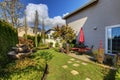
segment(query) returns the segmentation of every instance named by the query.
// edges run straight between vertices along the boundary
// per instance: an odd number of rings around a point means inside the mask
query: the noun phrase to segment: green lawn
[[[74,61],[70,60],[72,57],[68,56],[68,55],[57,52],[53,50],[45,50],[48,51],[54,55],[52,59],[49,63],[49,74],[47,76],[46,80],[86,80],[84,79],[89,78],[91,80],[104,80],[104,74],[102,72],[102,68],[94,64],[87,63],[87,65],[83,65],[83,63],[82,65],[83,61],[77,62],[75,62],[79,60],[75,59]],[[72,75],[71,72],[73,70],[75,70],[79,72],[80,73],[76,75]],[[72,65],[75,63],[80,65],[76,67]],[[64,65],[67,65],[68,67],[64,69],[62,66]],[[70,61],[73,63],[68,63],[68,61]]]

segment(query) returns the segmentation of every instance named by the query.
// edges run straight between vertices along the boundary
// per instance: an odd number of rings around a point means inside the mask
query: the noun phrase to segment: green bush
[[[52,48],[57,52],[60,52],[60,48],[58,47],[54,47],[56,48]]]
[[[72,48],[73,48],[75,44],[71,44],[73,43],[69,44],[70,51]]]
[[[120,67],[116,73],[115,78],[115,80],[120,80]]]
[[[49,45],[49,47],[53,47],[53,42],[50,42]]]
[[[18,41],[17,30],[12,27],[12,25],[4,21],[1,21],[0,19],[0,66],[3,65],[3,64],[8,62],[9,61],[7,57],[7,54],[8,52],[11,48],[12,47],[16,45],[17,42],[18,44]]]
[[[117,70],[113,69],[102,68],[101,72],[104,74],[104,80],[120,80],[120,77],[119,79],[115,79],[115,75],[116,71]]]
[[[34,59],[39,59],[40,58],[45,59],[46,62],[50,61],[53,57],[53,56],[50,52],[44,51],[40,51],[42,52],[38,52],[34,55],[36,55],[36,58]]]
[[[35,45],[35,36],[27,35],[27,39],[29,39],[33,41],[34,47]],[[37,38],[38,43],[39,45],[42,41],[42,38],[38,33]],[[23,36],[25,39],[25,34]]]
[[[57,41],[55,44],[55,47],[60,47],[59,43]]]

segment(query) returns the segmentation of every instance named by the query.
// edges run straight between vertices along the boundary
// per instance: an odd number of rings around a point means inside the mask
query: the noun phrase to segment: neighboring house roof
[[[51,31],[56,31],[54,29],[50,29],[46,31],[45,34],[47,34]]]
[[[88,6],[98,1],[99,0],[91,0],[91,1],[87,3],[81,7],[74,11],[63,17],[63,19],[66,19],[73,15],[77,13]]]

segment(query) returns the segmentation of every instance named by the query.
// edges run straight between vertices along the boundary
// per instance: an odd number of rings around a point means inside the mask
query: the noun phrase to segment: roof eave
[[[63,17],[63,19],[66,19],[72,15],[76,13],[82,9],[86,7],[95,2],[99,0],[91,0],[91,1],[87,3],[81,7],[74,11]]]

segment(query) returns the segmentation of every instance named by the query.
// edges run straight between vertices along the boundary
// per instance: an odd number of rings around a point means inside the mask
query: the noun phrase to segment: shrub
[[[71,49],[71,48],[75,47],[73,46],[75,45],[71,43],[70,45],[69,43],[70,51]]]
[[[18,44],[18,41],[17,30],[13,28],[12,29],[12,25],[4,21],[1,21],[0,19],[0,64],[4,65],[3,64],[3,63],[7,63],[8,61],[7,54],[8,52],[11,48],[12,47],[16,45],[17,42]]]
[[[27,39],[30,40],[32,40],[34,47],[35,45],[35,36],[27,35]],[[42,38],[38,33],[37,38],[38,43],[39,45],[42,41]],[[23,36],[25,39],[25,34]]]
[[[49,45],[47,44],[40,43],[38,48],[36,49],[42,49],[40,50],[44,49],[48,49],[49,47]]]
[[[109,65],[110,66],[114,65],[113,61],[114,57],[109,55],[106,55],[106,59],[105,64]]]
[[[29,39],[25,39],[21,37],[19,37],[19,43],[22,44],[26,44],[28,48],[29,47],[30,49],[33,48],[33,41]]]
[[[101,70],[104,75],[104,80],[119,80],[120,78],[119,79],[115,79],[116,70],[114,69],[101,68],[103,69]]]
[[[55,44],[55,47],[60,47],[59,43],[57,41]]]
[[[66,49],[66,43],[63,43],[62,46],[62,48]]]
[[[53,42],[50,42],[49,45],[49,47],[53,47]]]
[[[120,67],[116,73],[115,78],[115,80],[120,80]]]
[[[60,52],[60,48],[56,47],[54,48],[53,48],[56,52]]]
[[[46,60],[46,62],[50,61],[53,57],[53,56],[50,52],[44,51],[40,51],[42,52],[37,52],[36,55],[36,59],[37,59],[41,58]]]
[[[103,63],[104,59],[104,54],[101,54],[99,50],[94,50],[93,53],[95,58],[99,63]]]

